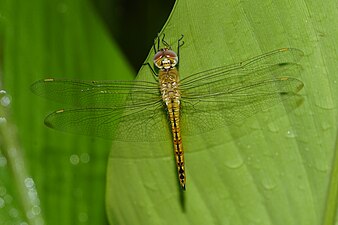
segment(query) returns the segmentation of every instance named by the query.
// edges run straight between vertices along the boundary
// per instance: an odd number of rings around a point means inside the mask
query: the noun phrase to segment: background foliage
[[[297,47],[306,53],[302,61],[303,71],[297,75],[306,85],[301,93],[304,98],[303,104],[291,111],[288,102],[247,120],[242,126],[226,128],[185,140],[188,177],[187,191],[183,194],[179,192],[170,143],[119,143],[55,132],[45,127],[42,122],[45,115],[61,106],[39,98],[30,93],[29,85],[36,80],[47,77],[63,77],[81,79],[133,79],[134,73],[119,47],[126,46],[124,51],[135,60],[135,65],[141,65],[146,55],[138,46],[150,50],[148,61],[152,58],[151,43],[162,25],[159,15],[165,15],[163,8],[152,10],[153,4],[141,5],[134,4],[137,13],[121,10],[121,2],[111,3],[97,0],[94,4],[84,1],[44,1],[40,0],[24,1],[5,0],[0,2],[1,89],[7,90],[8,96],[1,93],[0,130],[0,217],[3,224],[65,224],[128,224],[334,224],[336,210],[337,172],[332,167],[338,163],[335,158],[337,83],[337,27],[334,21],[338,14],[335,1],[322,2],[312,0],[292,2],[288,1],[221,1],[178,1],[163,30],[171,44],[182,34],[186,35],[181,54],[180,70],[183,77],[202,70],[239,61],[281,47]],[[141,68],[138,79],[147,79],[149,72],[146,68]],[[140,25],[141,18],[148,18],[144,24]],[[115,13],[109,14],[109,3]],[[154,24],[158,26],[154,31],[149,31]],[[6,106],[9,98],[12,105]],[[120,40],[118,45],[114,40]],[[107,168],[107,161],[111,149]]]

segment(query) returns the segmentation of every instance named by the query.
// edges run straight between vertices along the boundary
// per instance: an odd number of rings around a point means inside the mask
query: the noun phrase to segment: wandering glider
[[[303,84],[300,80],[291,77],[301,68],[297,63],[303,55],[303,51],[292,48],[282,48],[249,59],[236,64],[218,67],[193,74],[179,80],[178,63],[179,57],[163,38],[157,40],[157,48],[154,42],[154,68],[148,63],[154,79],[150,81],[87,81],[63,79],[48,79],[40,80],[32,84],[31,88],[34,93],[58,102],[65,103],[75,108],[67,110],[63,109],[56,111],[45,118],[45,124],[53,129],[123,141],[150,142],[172,139],[180,186],[185,190],[186,182],[182,136],[194,135],[202,133],[241,121],[255,114],[297,94],[303,88]],[[177,53],[184,42],[181,37],[178,41]],[[160,49],[160,42],[164,47]]]

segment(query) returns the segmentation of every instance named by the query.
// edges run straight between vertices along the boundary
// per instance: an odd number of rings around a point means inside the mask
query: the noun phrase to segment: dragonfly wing
[[[45,120],[46,125],[54,129],[84,135],[101,137],[101,138],[125,141],[135,141],[139,142],[141,141],[152,142],[170,140],[170,134],[167,120],[165,112],[163,109],[162,102],[159,101],[155,104],[139,104],[138,106],[128,107],[129,106],[120,107],[88,108],[65,110],[59,110],[47,116]]]
[[[182,91],[182,132],[187,135],[201,133],[227,125],[235,124],[240,122],[260,111],[267,109],[286,99],[297,96],[297,93],[303,88],[303,83],[299,80],[290,76],[300,72],[301,67],[297,64],[293,63],[281,63],[258,68],[255,70],[243,70],[239,69],[238,73],[228,76],[216,76],[216,78],[207,81],[198,79],[191,79],[188,85],[183,85]]]
[[[188,76],[182,79],[181,80],[181,87],[185,89],[190,87],[191,85],[195,85],[196,82],[200,84],[207,83],[212,80],[222,79],[226,77],[239,76],[250,73],[254,71],[261,70],[276,65],[282,66],[286,64],[296,64],[302,58],[304,54],[301,50],[293,48],[282,48],[264,54],[259,56],[254,57],[236,64],[228,65],[215,68],[194,74]]]
[[[35,94],[60,103],[64,103],[78,108],[87,107],[116,107],[125,104],[126,98],[133,102],[138,103],[151,99],[155,100],[160,99],[160,96],[157,82],[137,81],[86,81],[62,79],[44,79],[36,82],[31,85],[31,89]]]

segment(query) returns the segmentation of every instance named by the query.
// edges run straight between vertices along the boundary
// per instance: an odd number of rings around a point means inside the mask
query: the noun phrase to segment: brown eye
[[[167,50],[162,53],[168,58],[175,59],[177,58],[177,54],[173,51],[171,50]]]
[[[164,51],[162,50],[158,51],[154,56],[153,61],[157,61],[163,57],[164,55]]]

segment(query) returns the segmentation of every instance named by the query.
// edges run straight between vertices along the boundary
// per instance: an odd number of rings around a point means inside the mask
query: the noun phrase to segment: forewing
[[[36,82],[31,85],[31,89],[35,94],[60,103],[64,103],[70,106],[79,108],[86,107],[115,107],[124,105],[126,99],[135,103],[138,103],[151,100],[155,101],[161,98],[160,97],[158,86],[156,82],[138,81],[86,81],[62,79],[44,79]]]
[[[282,48],[249,59],[235,64],[224,66],[219,67],[193,74],[181,79],[181,88],[186,89],[190,88],[192,86],[200,85],[204,83],[209,83],[210,80],[215,81],[218,79],[222,79],[231,77],[236,76],[241,76],[258,70],[262,70],[269,67],[277,65],[283,66],[285,64],[297,64],[304,54],[301,50],[293,48]]]

